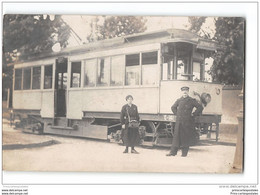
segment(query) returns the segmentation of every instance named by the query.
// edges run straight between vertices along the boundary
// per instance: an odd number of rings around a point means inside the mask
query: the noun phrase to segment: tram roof
[[[196,45],[200,49],[214,51],[221,48],[216,42],[211,40],[205,39],[187,30],[179,29],[167,29],[165,30],[156,31],[150,32],[138,33],[130,35],[108,39],[92,42],[77,46],[65,48],[58,52],[53,52],[41,54],[30,59],[25,61],[34,61],[38,59],[42,59],[44,58],[68,55],[78,53],[92,51],[106,48],[110,48],[131,45],[160,42],[161,43],[180,42],[184,42]],[[19,62],[22,63],[24,62]]]
[[[187,30],[179,29],[166,29],[168,30],[163,30],[150,32],[138,33],[110,39],[101,40],[93,42],[78,46],[68,48],[64,48],[61,52],[67,52],[71,53],[89,50],[98,50],[99,48],[114,47],[122,45],[133,44],[143,43],[158,42],[166,43],[169,42],[187,42],[192,44],[199,45],[200,49],[210,50],[214,50],[218,49],[218,47],[217,43],[211,40],[204,39],[201,37]],[[205,43],[204,46],[203,46],[199,44],[203,41],[208,43],[206,47]]]

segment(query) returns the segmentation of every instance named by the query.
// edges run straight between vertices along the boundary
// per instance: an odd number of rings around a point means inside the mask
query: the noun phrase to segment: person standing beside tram
[[[132,103],[133,99],[132,95],[127,95],[126,98],[127,104],[122,107],[121,111],[120,120],[122,127],[122,138],[123,142],[126,147],[123,153],[128,153],[128,148],[131,147],[131,153],[138,154],[140,153],[136,151],[134,147],[140,143],[139,128],[139,121],[140,119],[137,106]]]
[[[189,87],[185,87],[187,86],[181,88],[182,93],[182,97],[178,99],[177,100],[173,105],[171,108],[172,112],[177,116],[176,118],[176,122],[173,135],[173,139],[171,148],[170,153],[165,156],[173,156],[177,155],[177,152],[180,147],[182,150],[182,157],[186,157],[188,153],[189,149],[189,146],[192,145],[195,139],[195,125],[194,116],[197,116],[201,114],[203,109],[203,106],[197,102],[197,100],[190,97],[189,94]],[[195,108],[197,109],[193,112],[192,113],[194,107]]]

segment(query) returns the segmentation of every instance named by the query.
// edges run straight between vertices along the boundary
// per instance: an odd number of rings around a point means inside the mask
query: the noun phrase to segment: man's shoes
[[[128,150],[126,148],[123,153],[128,153]]]
[[[185,147],[183,148],[182,149],[182,155],[180,156],[185,157],[186,157],[188,153],[189,149],[189,147]]]
[[[132,148],[131,153],[138,154],[140,153],[138,152],[134,149],[133,150]]]
[[[166,156],[175,156],[177,155],[173,153],[170,153],[166,154]]]

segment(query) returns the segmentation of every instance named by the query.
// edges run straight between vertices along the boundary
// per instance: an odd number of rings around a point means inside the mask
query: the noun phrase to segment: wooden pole
[[[233,173],[242,173],[243,171],[243,163],[244,145],[244,135],[243,137],[244,131],[244,114],[243,101],[244,97],[243,92],[243,87],[239,96],[240,100],[242,100],[242,105],[239,114],[237,115],[238,123],[237,141],[235,155],[232,168],[231,168],[230,172]]]
[[[9,109],[10,99],[10,88],[8,88],[7,93],[7,104],[6,108]]]

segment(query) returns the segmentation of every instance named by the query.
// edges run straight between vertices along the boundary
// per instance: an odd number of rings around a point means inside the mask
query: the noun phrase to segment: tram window
[[[126,85],[139,85],[140,73],[140,55],[138,54],[133,54],[131,55],[126,55]]]
[[[191,71],[191,67],[192,69],[190,62],[191,50],[190,45],[184,44],[180,44],[182,45],[177,46],[177,68],[174,70],[178,71],[175,73],[175,78],[177,78],[177,80],[190,80],[191,77],[192,79]]]
[[[142,84],[145,85],[152,85],[156,83],[157,75],[158,74],[157,67],[157,55],[158,51],[154,52],[142,53]]]
[[[168,69],[168,63],[163,63],[162,68],[161,66],[162,72],[162,80],[168,80],[168,74],[169,76]]]
[[[95,86],[96,69],[96,59],[91,59],[93,60],[87,60],[85,61],[84,74],[84,87],[91,87]]]
[[[126,66],[133,66],[141,64],[140,63],[140,59],[139,61],[140,57],[139,53],[137,54],[126,55]]]
[[[195,81],[199,81],[201,77],[200,76],[201,71],[201,67],[199,62],[193,62],[193,76],[194,74],[193,80]]]
[[[107,86],[109,82],[109,73],[110,69],[109,71],[110,65],[110,58],[104,58],[102,59],[98,59],[98,68],[97,81],[97,85],[100,86]]]
[[[57,74],[58,82],[58,87],[57,85],[58,89],[65,89],[66,91],[67,87],[67,79],[68,75],[67,72],[62,72],[64,73],[61,72]]]
[[[177,80],[188,80],[188,77],[182,75],[186,75],[189,74],[188,69],[188,59],[182,58],[184,59],[179,59],[177,62]]]
[[[40,89],[41,77],[41,67],[33,67],[33,78],[32,85],[32,89]]]
[[[15,69],[15,82],[14,89],[17,90],[21,90],[22,78],[22,69]]]
[[[115,56],[111,58],[111,86],[119,86],[123,85],[123,81],[124,67],[124,56]]]
[[[142,65],[153,64],[157,64],[158,56],[157,58],[158,52],[156,51],[154,52],[152,52],[142,53]]]
[[[156,65],[146,65],[142,66],[142,84],[145,85],[152,85],[156,84],[157,76],[158,72],[157,67]]]
[[[44,67],[44,89],[51,89],[52,87],[52,81],[53,69],[52,67],[54,66],[50,65],[48,65]]]
[[[140,70],[139,66],[129,66],[131,67],[126,67],[126,85],[139,85],[139,76],[140,78],[139,74]]]
[[[79,88],[81,84],[81,62],[72,62],[71,69],[71,87],[74,88]]]
[[[26,68],[25,70],[24,68],[23,81],[23,88],[24,90],[31,89],[31,68]]]
[[[163,80],[172,80],[174,76],[173,73],[174,75],[174,66],[173,62],[174,63],[172,59],[171,61],[167,61],[169,62],[163,64],[163,72],[162,70],[163,74]]]

